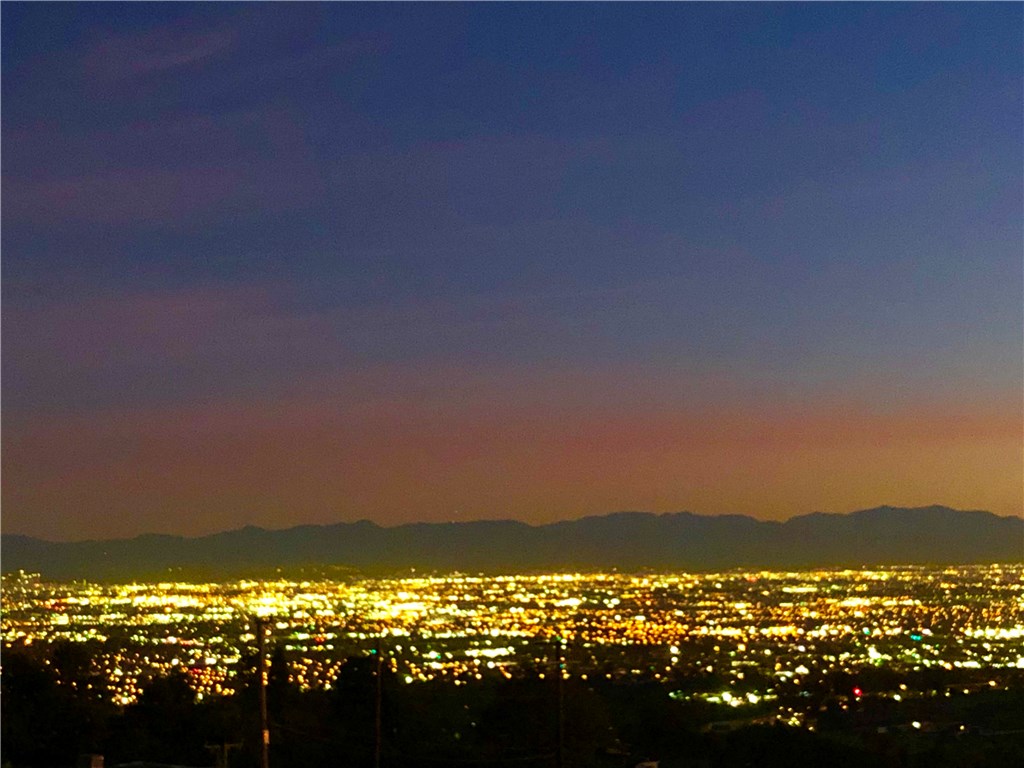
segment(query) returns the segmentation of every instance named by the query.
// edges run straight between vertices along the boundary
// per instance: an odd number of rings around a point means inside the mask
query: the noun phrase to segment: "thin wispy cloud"
[[[107,85],[207,64],[218,57],[229,53],[238,41],[237,31],[231,28],[204,29],[181,23],[172,23],[137,32],[126,33],[100,32],[94,42],[83,53],[83,66],[88,77],[98,84]]]
[[[152,223],[201,215],[233,199],[242,187],[244,179],[236,170],[206,166],[201,168],[163,169],[129,168],[109,172],[48,180],[9,180],[4,189],[6,217],[12,222],[29,221],[40,225],[58,216],[61,220],[97,224]]]

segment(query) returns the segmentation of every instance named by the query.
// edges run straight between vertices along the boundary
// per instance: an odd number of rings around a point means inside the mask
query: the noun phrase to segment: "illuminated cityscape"
[[[132,704],[148,681],[177,669],[184,671],[200,699],[232,692],[242,661],[255,647],[255,618],[265,618],[271,646],[285,651],[291,681],[304,690],[329,688],[348,658],[380,652],[404,684],[443,679],[458,685],[486,677],[553,676],[555,655],[563,655],[566,678],[658,681],[669,688],[673,697],[766,714],[794,725],[814,726],[814,713],[793,707],[793,697],[836,676],[881,669],[889,673],[882,688],[857,685],[834,693],[846,698],[883,697],[897,702],[927,693],[908,681],[926,670],[948,671],[950,684],[926,694],[952,696],[1004,685],[1024,675],[1024,565],[898,567],[857,570],[643,574],[604,573],[485,576],[458,575],[380,579],[132,584],[50,583],[25,573],[4,578],[2,631],[5,646],[85,643],[116,704]]]

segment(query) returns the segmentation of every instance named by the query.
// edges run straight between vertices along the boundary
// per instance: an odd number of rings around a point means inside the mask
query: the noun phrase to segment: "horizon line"
[[[0,537],[19,537],[54,544],[71,544],[97,542],[133,541],[141,538],[156,537],[196,540],[253,529],[270,533],[290,531],[300,528],[329,528],[334,526],[368,524],[384,530],[391,530],[414,526],[468,525],[487,523],[513,523],[532,528],[541,528],[549,526],[623,515],[658,517],[685,515],[707,518],[745,518],[760,523],[783,525],[797,519],[818,515],[836,517],[851,516],[860,513],[882,510],[916,511],[928,509],[943,509],[960,513],[982,513],[1005,519],[1009,518],[1024,519],[1024,510],[1017,514],[1000,515],[985,509],[960,509],[941,504],[933,504],[917,506],[900,506],[889,504],[882,504],[876,506],[856,509],[843,512],[816,511],[794,514],[784,519],[766,519],[743,513],[704,513],[685,510],[658,512],[625,509],[602,513],[586,514],[574,517],[536,523],[510,517],[500,518],[481,518],[470,520],[435,520],[411,521],[387,525],[365,518],[324,523],[299,523],[283,527],[271,528],[249,523],[236,527],[193,535],[159,532],[144,532],[128,536],[63,540],[49,539],[24,533],[0,531]]]

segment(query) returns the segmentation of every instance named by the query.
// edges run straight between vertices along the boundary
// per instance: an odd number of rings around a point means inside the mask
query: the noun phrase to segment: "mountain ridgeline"
[[[881,507],[845,514],[815,513],[780,522],[760,521],[741,515],[705,516],[686,512],[663,514],[625,512],[535,526],[508,520],[449,523],[422,523],[383,527],[368,521],[318,526],[308,525],[279,530],[250,527],[196,538],[156,535],[104,541],[52,542],[14,534],[0,536],[3,572],[24,570],[55,579],[128,579],[264,577],[278,573],[311,575],[326,568],[338,573],[392,574],[414,568],[420,571],[506,572],[613,569],[624,570],[670,569],[793,568],[895,564],[1018,562],[1024,559],[1024,519],[933,506],[918,508]]]

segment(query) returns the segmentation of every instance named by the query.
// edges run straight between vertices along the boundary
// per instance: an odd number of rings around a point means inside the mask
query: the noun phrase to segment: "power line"
[[[556,753],[552,752],[534,755],[515,757],[482,758],[474,757],[460,758],[424,756],[397,754],[392,757],[412,762],[417,761],[453,764],[479,763],[490,764],[548,761],[556,757]]]

